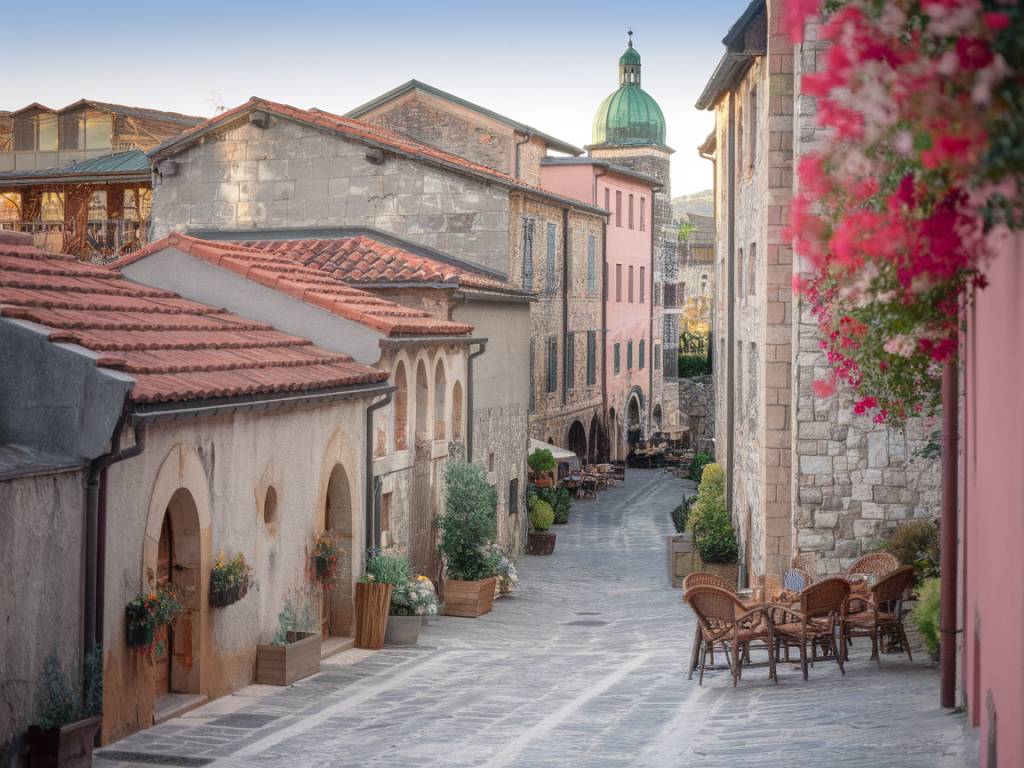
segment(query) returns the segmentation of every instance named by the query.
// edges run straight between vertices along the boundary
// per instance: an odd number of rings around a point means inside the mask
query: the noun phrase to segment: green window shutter
[[[522,222],[522,252],[523,288],[528,291],[533,289],[533,247],[534,221],[529,218],[524,218]]]
[[[613,369],[615,374],[620,373],[621,363],[621,343],[615,343],[613,349]]]
[[[550,293],[554,293],[556,289],[556,253],[557,249],[556,226],[554,223],[548,223],[547,228],[547,249],[546,272],[546,290]]]
[[[587,294],[595,294],[597,290],[596,283],[597,274],[596,253],[596,239],[592,234],[588,238],[587,267]]]
[[[566,337],[565,360],[564,370],[565,386],[567,390],[574,388],[575,384],[574,359],[575,357],[575,332],[569,332]]]
[[[548,372],[547,390],[549,393],[557,391],[557,337],[551,336],[548,340]]]
[[[641,339],[639,342],[638,351],[638,365],[639,369],[644,369],[645,365],[645,340]]]
[[[632,340],[627,342],[627,370],[631,370],[633,367],[633,344]]]

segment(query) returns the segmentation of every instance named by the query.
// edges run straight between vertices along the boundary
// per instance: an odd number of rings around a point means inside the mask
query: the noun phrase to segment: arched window
[[[415,426],[417,442],[430,440],[431,434],[429,427],[429,391],[426,367],[424,361],[420,360],[417,365],[415,385],[416,401]]]
[[[461,382],[457,381],[453,385],[452,396],[451,425],[452,435],[451,437],[453,441],[458,441],[462,439],[462,391]]]
[[[446,405],[447,387],[445,374],[442,360],[438,359],[435,366],[434,387],[434,440],[442,440],[446,439],[446,425],[445,421],[447,413]]]
[[[394,377],[394,383],[397,388],[393,396],[393,424],[394,446],[396,451],[406,450],[408,446],[408,379],[404,362],[400,361],[396,367]]]

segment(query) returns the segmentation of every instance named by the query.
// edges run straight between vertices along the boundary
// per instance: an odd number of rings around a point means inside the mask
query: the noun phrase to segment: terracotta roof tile
[[[310,341],[277,331],[267,325],[129,281],[115,271],[76,262],[64,256],[42,252],[13,237],[0,238],[0,317],[31,321],[48,328],[51,342],[72,342],[98,353],[97,365],[123,371],[136,380],[130,396],[137,403],[169,402],[282,392],[300,392],[385,381],[387,373],[315,347]]]
[[[400,283],[429,283],[507,293],[522,293],[504,282],[477,272],[468,267],[458,266],[412,252],[406,249],[384,243],[365,234],[347,237],[323,239],[283,240],[256,240],[242,241],[243,245],[290,258],[299,263],[351,284]]]
[[[117,269],[170,247],[274,289],[390,336],[457,336],[472,333],[472,326],[437,318],[424,311],[405,307],[345,283],[330,274],[313,267],[307,267],[290,256],[273,251],[229,242],[204,240],[174,233],[113,264]]]

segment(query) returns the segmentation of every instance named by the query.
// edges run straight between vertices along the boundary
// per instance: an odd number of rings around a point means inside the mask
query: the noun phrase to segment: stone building
[[[531,350],[523,373],[531,383],[528,399],[530,435],[565,445],[573,423],[589,424],[601,414],[601,387],[582,377],[588,366],[586,334],[601,328],[601,289],[589,290],[586,269],[590,238],[602,250],[605,210],[528,185],[504,173],[380,127],[349,118],[252,99],[151,151],[158,181],[154,196],[154,229],[157,237],[175,230],[301,229],[340,227],[371,227],[488,270],[511,287],[538,294],[531,308]],[[602,350],[597,348],[591,364],[600,370]]]
[[[0,338],[14,341],[12,358],[21,364],[4,421],[24,427],[39,391],[69,407],[45,409],[50,422],[38,437],[55,445],[92,434],[101,452],[86,499],[85,647],[102,642],[104,678],[103,741],[108,742],[253,681],[256,645],[272,640],[285,602],[310,586],[310,555],[314,535],[328,529],[339,537],[343,553],[338,581],[331,591],[314,590],[312,600],[326,636],[351,633],[353,590],[375,528],[366,514],[374,488],[365,468],[372,456],[367,424],[373,410],[391,397],[387,373],[260,322],[128,280],[116,272],[21,246],[16,253],[0,247]],[[125,608],[135,596],[163,583],[173,587],[186,609],[148,659],[127,645]],[[209,595],[211,566],[219,553],[245,555],[258,587],[230,608],[212,608]],[[41,575],[46,595],[65,567],[57,562]],[[13,607],[22,626],[33,620],[30,602]],[[77,533],[47,532],[53,544]],[[83,408],[83,392],[99,407]],[[397,308],[388,304],[380,314],[389,318]],[[37,522],[48,507],[43,503],[34,511]],[[93,444],[84,455],[97,455]]]
[[[411,80],[349,112],[345,116],[400,132],[424,143],[479,163],[536,186],[540,185],[540,164],[550,151],[573,156],[583,155],[583,150],[530,126],[417,80]]]
[[[849,395],[817,401],[811,384],[828,370],[818,346],[817,327],[792,290],[795,266],[791,242],[785,235],[794,185],[795,157],[814,142],[813,101],[799,92],[800,69],[816,62],[815,50],[795,50],[781,28],[779,3],[754,0],[722,40],[727,49],[696,105],[716,113],[715,135],[701,150],[714,153],[717,243],[714,357],[716,368],[716,454],[727,469],[726,494],[738,530],[744,567],[749,575],[780,571],[796,559],[817,574],[837,573],[863,552],[870,551],[897,523],[912,517],[933,517],[937,512],[938,474],[935,462],[918,456],[929,436],[925,424],[911,422],[904,433],[889,430],[851,412]]]
[[[656,101],[641,88],[641,56],[633,46],[631,31],[628,47],[618,61],[619,87],[599,105],[593,123],[591,144],[586,147],[590,157],[610,161],[656,179],[660,186],[654,189],[650,222],[653,245],[653,303],[654,323],[651,346],[655,372],[651,384],[650,402],[661,407],[663,424],[674,418],[678,400],[676,388],[679,329],[677,318],[665,298],[672,302],[674,291],[665,287],[677,284],[676,236],[671,207],[670,157],[673,152],[665,143],[666,123],[662,112]]]
[[[710,328],[714,301],[715,257],[715,226],[714,217],[683,213],[680,223],[687,227],[687,234],[677,243],[678,265],[678,281],[675,287],[676,295],[674,303],[678,305],[678,309],[670,310],[679,315],[680,331],[689,330],[693,333],[706,333]]]

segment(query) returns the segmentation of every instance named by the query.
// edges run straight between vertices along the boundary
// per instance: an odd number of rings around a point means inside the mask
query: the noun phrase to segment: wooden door
[[[171,689],[170,668],[170,660],[172,653],[173,632],[169,627],[157,631],[155,635],[156,648],[154,655],[155,664],[154,675],[154,690],[156,697],[169,693]],[[170,514],[165,514],[158,547],[158,555],[156,581],[158,585],[169,585],[172,581],[172,577],[174,561],[173,546],[173,536],[171,527]]]

